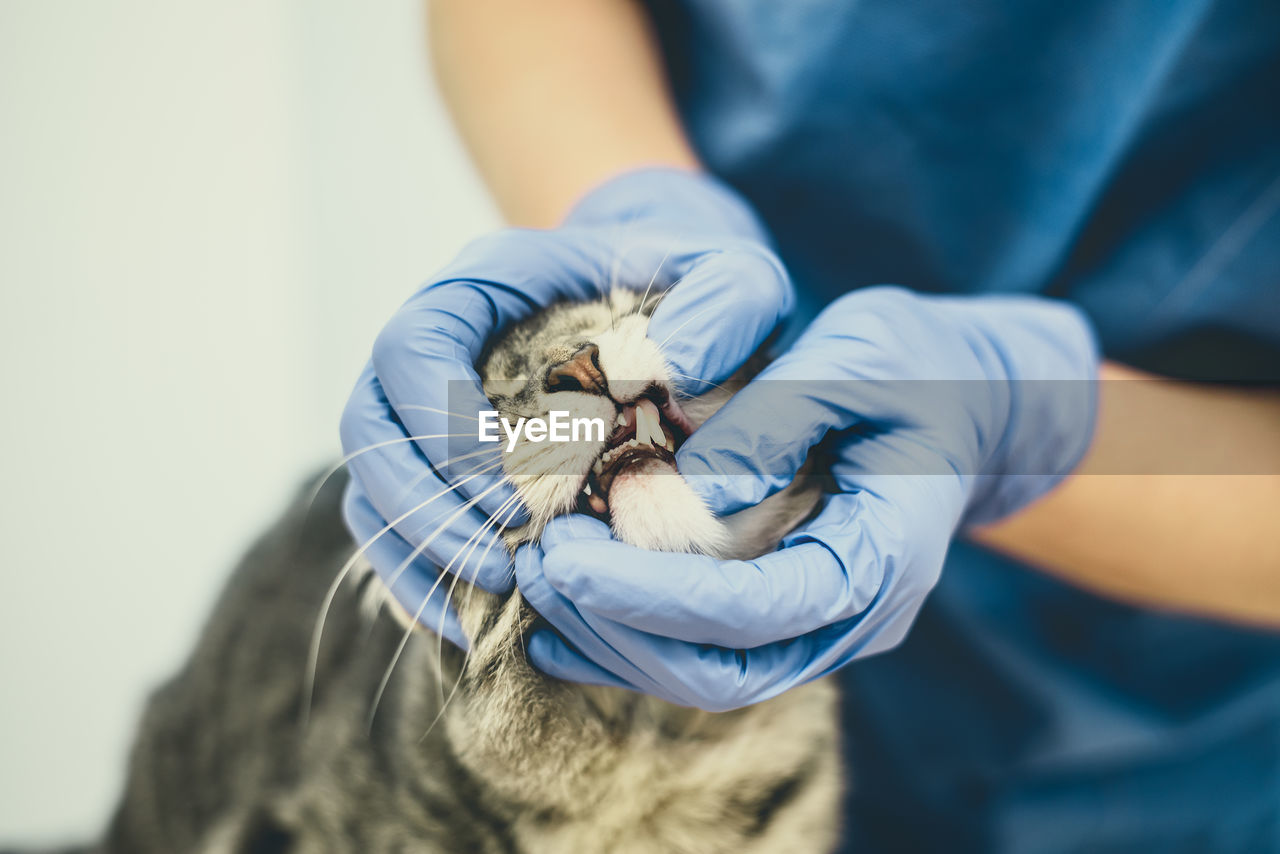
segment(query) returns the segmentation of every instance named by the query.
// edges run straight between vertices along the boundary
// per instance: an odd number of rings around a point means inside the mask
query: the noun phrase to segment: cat
[[[525,658],[524,640],[541,619],[518,594],[498,595],[458,582],[452,598],[472,651],[467,654],[415,624],[367,565],[341,583],[329,603],[325,592],[355,548],[339,516],[345,476],[337,475],[302,496],[241,561],[183,670],[150,698],[131,756],[124,796],[102,843],[82,850],[102,854],[379,854],[383,852],[820,852],[832,849],[840,831],[839,804],[843,783],[834,688],[821,679],[745,709],[716,714],[672,705],[637,692],[559,682],[538,672]],[[503,470],[530,513],[528,522],[503,532],[508,548],[535,541],[550,518],[582,511],[608,521],[616,538],[644,548],[748,559],[766,552],[811,512],[821,496],[816,480],[804,477],[758,506],[717,520],[673,468],[675,447],[729,398],[729,383],[696,398],[680,399],[658,346],[644,335],[656,298],[619,287],[598,300],[554,305],[501,333],[478,363],[486,394],[503,417],[545,416],[556,408],[603,419],[613,432],[603,440],[501,447]],[[313,632],[323,609],[323,642],[312,649]],[[382,684],[387,664],[398,657],[392,679]]]

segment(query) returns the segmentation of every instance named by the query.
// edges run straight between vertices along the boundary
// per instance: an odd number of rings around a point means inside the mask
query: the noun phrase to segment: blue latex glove
[[[781,549],[753,561],[719,561],[705,556],[654,554],[614,541],[606,525],[582,516],[563,517],[544,531],[541,548],[526,547],[516,555],[517,578],[523,595],[562,635],[543,630],[529,639],[529,656],[546,673],[570,680],[635,688],[683,705],[723,711],[759,701],[900,642],[939,575],[949,542],[961,524],[990,521],[1014,511],[1046,492],[1077,464],[1092,438],[1097,354],[1084,317],[1065,304],[1036,298],[928,298],[894,287],[853,292],[827,307],[791,348],[696,432],[676,454],[680,470],[718,513],[727,513],[755,503],[789,482],[814,444],[829,441],[835,489],[816,518],[785,538]]]
[[[784,269],[766,245],[765,233],[747,204],[731,190],[708,176],[676,170],[652,169],[625,174],[597,188],[577,204],[560,228],[548,230],[507,230],[471,243],[450,266],[411,297],[384,328],[343,414],[340,434],[352,476],[344,513],[355,538],[405,610],[461,646],[466,642],[446,601],[449,578],[441,579],[440,567],[496,593],[512,589],[510,562],[490,520],[519,525],[525,513],[501,478],[496,451],[475,441],[475,413],[490,408],[473,367],[493,333],[559,299],[591,299],[618,285],[658,291],[675,284],[653,314],[649,330],[691,393],[730,375],[779,324],[795,299]],[[724,342],[710,351],[695,344],[710,339]]]

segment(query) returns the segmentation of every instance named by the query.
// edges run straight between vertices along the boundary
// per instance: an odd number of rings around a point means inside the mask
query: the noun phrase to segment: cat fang
[[[570,417],[568,410],[552,410],[546,419],[538,417],[519,417],[514,426],[495,410],[479,412],[478,437],[479,442],[499,442],[498,428],[499,423],[507,438],[506,450],[509,454],[514,448],[522,435],[527,442],[538,443],[545,441],[560,442],[595,441],[604,443],[606,432],[605,422],[602,418]]]
[[[588,507],[600,518],[609,517],[608,495],[613,485],[624,471],[653,475],[676,472],[673,454],[680,439],[675,427],[669,423],[665,423],[660,409],[650,398],[639,398],[635,402],[624,406],[617,417],[617,428],[589,473],[583,487],[583,495]],[[650,500],[660,500],[661,490]]]

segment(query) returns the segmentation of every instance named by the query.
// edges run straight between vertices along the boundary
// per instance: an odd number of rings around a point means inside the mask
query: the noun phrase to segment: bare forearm
[[[697,168],[697,159],[687,141],[670,98],[657,49],[642,8],[628,0],[435,0],[429,4],[430,35],[437,79],[470,152],[508,220],[517,225],[544,227],[554,225],[581,194],[616,173],[649,164]]]
[[[1164,382],[1142,382],[1145,375],[1107,364],[1102,375],[1097,432],[1093,446],[1076,473],[1054,491],[1015,516],[972,534],[976,540],[1038,565],[1071,582],[1103,594],[1142,604],[1263,625],[1280,626],[1280,446],[1280,396],[1272,393]],[[1121,384],[1125,380],[1139,380],[1140,385]]]

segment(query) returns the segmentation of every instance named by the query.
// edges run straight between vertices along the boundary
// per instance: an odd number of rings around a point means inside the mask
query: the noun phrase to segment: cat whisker
[[[419,608],[412,617],[375,694],[367,720],[367,727],[370,732],[382,696],[386,689],[395,666],[413,631],[425,610],[430,598],[438,587],[454,561],[471,540],[482,535],[494,517],[490,517],[486,524],[468,539],[439,574],[425,595]],[[388,591],[399,576],[416,557],[424,550],[427,543],[425,542],[415,549],[397,569],[387,584]],[[451,517],[426,542],[442,531],[452,521]],[[474,500],[477,501],[493,489],[496,485]]]
[[[498,448],[485,448],[450,458],[440,463],[425,467],[423,471],[406,484],[397,495],[394,503],[398,504],[407,498],[414,488],[424,480],[434,474],[445,471],[448,466],[477,456],[501,454],[502,450]],[[475,467],[461,474],[465,475],[474,472]],[[488,462],[487,458],[481,464]]]
[[[708,306],[702,310],[693,314],[677,327],[657,346],[660,351],[671,339],[677,333],[692,321],[717,307],[715,306]]]
[[[453,417],[464,418],[473,421],[478,421],[478,417],[436,408],[424,405],[414,404],[401,404],[394,407],[397,410],[406,410],[425,411]]]
[[[354,567],[370,546],[389,531],[413,514],[421,510],[442,496],[459,488],[472,479],[485,473],[490,469],[484,469],[431,496],[388,523],[357,549],[341,568],[326,591],[312,636],[308,653],[303,692],[303,706],[301,710],[301,724],[304,730],[309,720],[311,706],[314,696],[315,678],[324,626],[330,609],[338,591]],[[499,485],[495,484],[472,501],[477,501]],[[469,507],[469,502],[455,516]],[[502,465],[499,460],[491,468]]]
[[[612,293],[617,286],[618,272],[621,262],[621,255],[615,254],[614,260],[611,266],[610,279],[608,289],[605,298],[605,303],[610,315],[610,326],[611,330],[616,331],[616,317],[613,306]]]
[[[663,267],[670,256],[672,250],[668,250],[662,258],[654,272],[638,304],[642,307]]]
[[[428,737],[443,716],[448,706],[456,694],[465,675],[473,650],[470,646],[465,652],[458,676],[447,697],[443,695],[442,681],[437,683],[441,690],[441,705],[436,715],[419,740],[419,745]],[[470,586],[467,593],[468,604],[475,589],[475,581],[478,570],[488,552],[492,547],[496,537],[487,547],[469,582]],[[443,680],[443,634],[438,637],[437,654],[437,671]],[[502,523],[504,527],[514,514],[516,508],[512,506]],[[453,584],[446,598],[446,608],[453,595]],[[500,508],[495,517],[504,510]],[[523,638],[521,634],[520,640],[523,648]]]
[[[381,448],[413,441],[468,436],[472,433],[449,433],[443,434],[413,435],[400,437],[372,444],[355,450],[347,454],[334,464],[321,475],[316,484],[309,492],[305,502],[307,509],[306,513],[309,514],[319,494],[330,479],[352,460],[364,454]]]
[[[447,530],[449,525],[467,510],[473,508],[478,502],[504,484],[504,483],[500,481],[485,489],[474,498],[469,500],[425,538],[418,548],[423,550],[441,534]],[[399,564],[394,572],[384,582],[388,589],[391,589],[421,551],[417,550]],[[478,472],[476,476],[488,473],[501,465],[501,461],[497,461]],[[432,518],[411,533],[417,534],[427,525],[435,523],[438,519]]]
[[[523,628],[517,635],[518,640],[520,644],[523,660],[527,661],[529,660],[527,647],[526,647]]]
[[[355,450],[347,454],[331,467],[330,474],[334,473],[352,460],[366,453],[382,448],[403,443],[445,438],[472,437],[476,434],[470,432],[457,433],[421,434],[403,436],[371,444]]]
[[[423,598],[421,604],[410,620],[376,690],[366,721],[366,732],[371,733],[378,708],[396,666],[427,606],[430,599],[462,550],[462,548],[441,571]],[[497,488],[499,484],[495,484],[468,503],[446,521],[426,540],[414,549],[395,571],[394,576],[398,577],[410,563],[424,551],[428,543],[444,530],[459,515],[490,492]],[[463,548],[473,539],[482,535],[486,529],[483,525],[464,543]],[[392,579],[388,584],[388,588],[395,583]],[[487,523],[493,521],[491,516]]]
[[[687,278],[686,274],[665,287],[648,313],[650,317],[673,290]],[[644,299],[637,305],[636,314],[643,313],[644,307]]]
[[[475,534],[470,537],[454,554],[444,568],[436,583],[443,579],[444,573],[449,571],[462,553],[470,544],[470,549],[463,561],[463,565],[469,560],[479,542],[479,538],[493,525],[499,514],[513,505],[518,498],[514,495],[504,501]],[[454,572],[441,609],[441,628],[446,618],[454,589],[460,576],[460,572]],[[437,671],[443,680],[443,656],[442,651],[443,631],[437,631],[437,638]],[[438,680],[437,687],[441,703],[444,701],[443,682]],[[496,540],[496,536],[491,539],[482,558],[481,563]],[[478,573],[480,564],[477,564],[473,574],[473,579]],[[427,596],[435,591],[435,584]]]
[[[515,495],[503,502],[482,528],[480,533],[490,526],[499,527],[496,523],[500,514],[509,510],[508,516],[501,521],[503,527],[515,513],[513,505],[519,499]],[[499,537],[494,535],[490,540],[483,553],[479,562],[475,564],[470,582],[468,601],[471,592],[474,592],[475,580],[484,561],[494,544],[498,541]],[[441,612],[442,622],[446,614],[449,604],[453,601],[453,597],[456,586],[461,576],[461,572],[455,572],[445,597]],[[438,633],[437,642],[437,651],[438,669],[443,680],[443,633]],[[463,562],[464,566],[470,559],[479,543],[476,539]],[[443,703],[443,685],[441,681],[438,685]],[[453,559],[456,560],[459,554],[455,554]],[[470,648],[466,655],[470,656]],[[462,549],[467,548],[465,543]]]
[[[687,375],[673,370],[668,370],[672,375],[696,382],[705,384],[724,391],[728,393],[732,393],[729,389],[724,386],[699,377]],[[687,395],[691,398],[697,395]]]
[[[639,221],[639,215],[633,213],[625,219],[614,225],[612,240],[615,247],[606,290],[606,295],[611,294],[618,286],[620,282],[619,274],[624,260],[628,252],[635,248],[638,244],[623,248],[625,234]],[[610,315],[610,325],[612,330],[616,331],[617,326],[611,297],[606,302]]]

